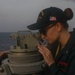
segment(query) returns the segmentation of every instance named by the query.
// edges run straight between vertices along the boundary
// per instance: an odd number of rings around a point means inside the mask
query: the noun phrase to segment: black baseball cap
[[[33,30],[37,30],[42,29],[46,27],[51,24],[59,22],[62,23],[66,23],[67,22],[67,18],[64,12],[64,11],[59,8],[55,7],[49,7],[51,8],[47,8],[41,11],[38,16],[37,21],[37,22],[31,25],[27,26],[28,29]]]

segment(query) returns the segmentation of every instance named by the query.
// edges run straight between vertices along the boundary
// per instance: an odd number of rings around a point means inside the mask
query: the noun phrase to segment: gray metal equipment
[[[32,35],[31,31],[19,31],[19,32],[11,34],[11,37],[15,39],[16,39],[16,45],[14,46],[12,46],[11,45],[10,50],[7,54],[8,54],[8,58],[2,61],[2,64],[0,68],[0,75],[41,75],[41,73],[39,73],[43,71],[42,65],[46,64],[45,63],[40,53],[38,52],[37,47],[36,47],[39,41],[36,39],[39,39],[39,34],[37,33],[33,33]]]

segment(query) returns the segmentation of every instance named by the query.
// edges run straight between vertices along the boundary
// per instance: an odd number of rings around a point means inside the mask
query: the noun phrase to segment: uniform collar
[[[64,55],[68,55],[71,51],[71,50],[75,45],[75,29],[71,34],[71,35],[68,41],[63,49],[61,50],[60,51],[56,57],[55,60],[57,61]]]

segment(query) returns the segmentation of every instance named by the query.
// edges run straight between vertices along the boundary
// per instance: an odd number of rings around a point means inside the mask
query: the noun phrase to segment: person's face
[[[41,38],[47,39],[46,40],[50,43],[52,43],[58,39],[59,39],[61,28],[61,24],[59,23],[54,24],[56,25],[51,26],[51,25],[47,27],[42,30],[40,31],[42,31],[41,34]]]

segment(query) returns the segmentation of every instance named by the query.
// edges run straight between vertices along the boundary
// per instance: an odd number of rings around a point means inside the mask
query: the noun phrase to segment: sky
[[[29,25],[35,23],[37,19],[38,15],[41,10],[51,6],[55,6],[61,8],[63,9],[61,10],[63,10],[68,7],[72,8],[75,14],[75,0],[0,0],[0,32],[15,32],[21,30],[29,30],[27,29],[27,25]],[[71,26],[70,26],[69,30],[72,30],[73,27],[75,27],[74,24],[75,24],[74,19],[75,21],[75,16],[72,20],[72,21],[69,22]]]

